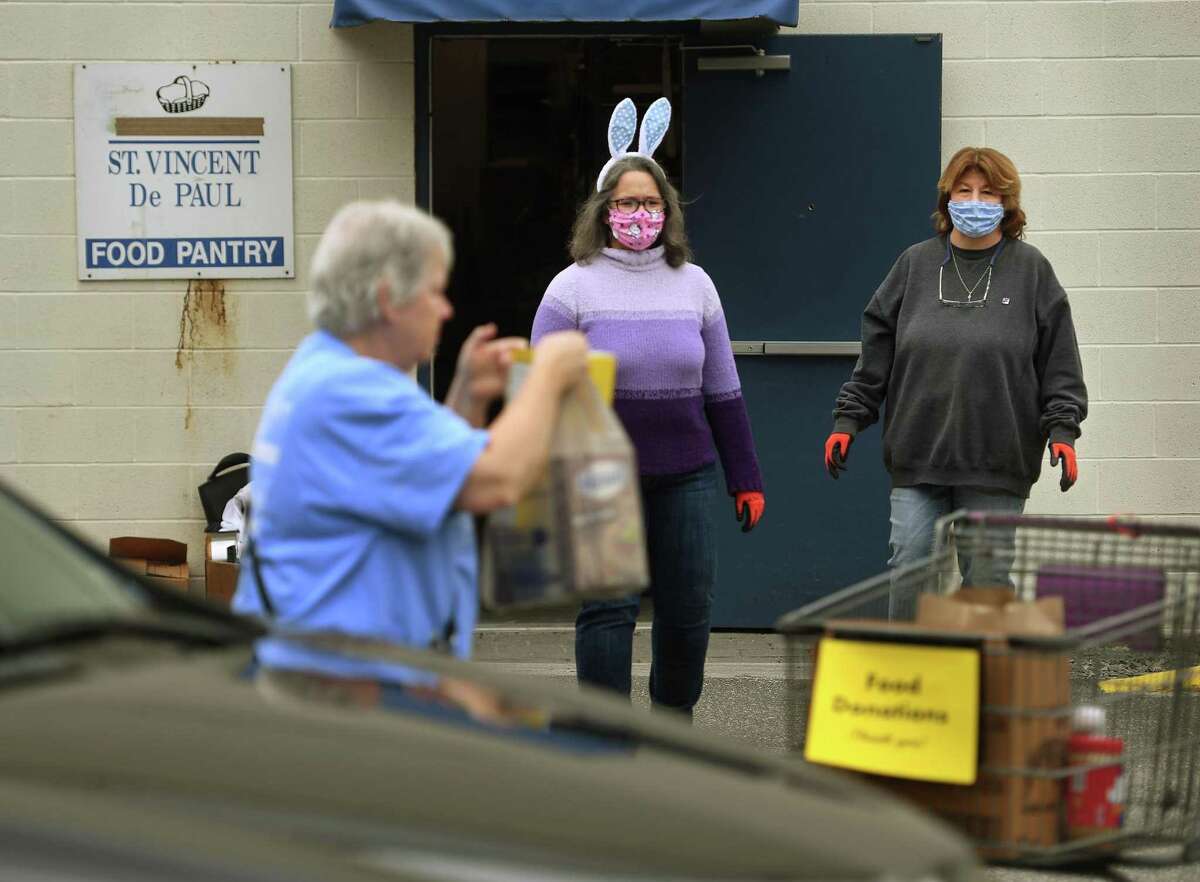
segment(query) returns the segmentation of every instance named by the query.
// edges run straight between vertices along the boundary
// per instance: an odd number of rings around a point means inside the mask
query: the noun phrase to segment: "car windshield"
[[[20,642],[63,627],[131,618],[143,612],[148,606],[133,576],[125,577],[64,533],[17,501],[0,487],[0,585],[0,645]]]

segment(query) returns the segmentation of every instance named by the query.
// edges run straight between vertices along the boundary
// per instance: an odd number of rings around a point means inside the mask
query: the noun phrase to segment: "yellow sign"
[[[896,777],[965,785],[974,784],[977,772],[980,680],[980,652],[974,649],[877,642],[864,642],[825,638],[820,641],[804,756],[811,762]]]
[[[592,350],[588,352],[588,370],[590,379],[599,392],[605,403],[611,406],[614,398],[617,364],[615,354],[606,351]],[[526,370],[532,362],[534,352],[530,347],[513,351],[514,370],[510,375],[510,383],[506,395],[511,398],[524,379]]]

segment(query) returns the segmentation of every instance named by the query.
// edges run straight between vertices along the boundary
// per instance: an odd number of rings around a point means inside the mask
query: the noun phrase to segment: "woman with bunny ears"
[[[701,695],[716,567],[714,526],[711,515],[717,484],[715,461],[718,455],[744,532],[756,527],[764,508],[761,476],[720,299],[709,275],[691,262],[679,195],[652,155],[664,137],[670,120],[670,102],[661,98],[650,107],[642,123],[638,151],[628,152],[638,123],[633,103],[627,98],[616,107],[608,130],[611,158],[599,174],[595,192],[579,209],[569,250],[574,262],[551,281],[534,319],[532,340],[563,329],[581,329],[592,348],[615,352],[618,364],[614,406],[638,452],[655,613],[649,690],[654,707],[675,709],[690,716]],[[630,695],[632,642],[640,601],[636,597],[585,603],[576,621],[576,661],[578,680]]]

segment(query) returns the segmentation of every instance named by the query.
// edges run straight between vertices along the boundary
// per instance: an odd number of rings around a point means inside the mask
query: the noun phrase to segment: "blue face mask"
[[[951,201],[947,204],[953,226],[961,233],[970,238],[980,238],[993,232],[999,225],[1004,215],[1003,204],[978,201]]]

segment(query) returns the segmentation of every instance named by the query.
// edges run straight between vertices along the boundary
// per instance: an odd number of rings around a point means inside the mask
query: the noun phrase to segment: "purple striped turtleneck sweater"
[[[674,269],[667,264],[662,246],[640,252],[607,248],[588,265],[572,264],[552,280],[536,313],[531,336],[534,343],[547,333],[568,329],[581,329],[593,349],[614,352],[618,365],[614,407],[637,450],[642,475],[684,473],[715,461],[714,444],[721,460],[729,492],[762,490],[762,481],[723,310],[713,282],[701,268],[690,263]]]

